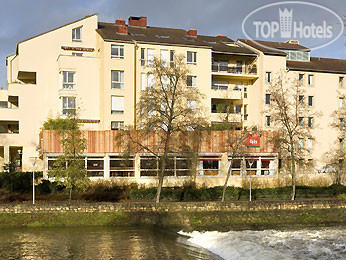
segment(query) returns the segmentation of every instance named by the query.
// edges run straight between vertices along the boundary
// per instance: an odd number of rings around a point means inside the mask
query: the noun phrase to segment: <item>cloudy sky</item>
[[[155,1],[151,0],[0,0],[1,5],[0,14],[0,86],[5,86],[6,76],[5,57],[15,52],[17,42],[78,19],[88,14],[99,13],[99,21],[112,22],[118,17],[126,19],[130,16],[148,16],[148,25],[154,26],[180,28],[186,29],[193,28],[197,29],[199,34],[211,35],[224,34],[234,40],[246,37],[242,31],[242,22],[249,13],[262,6],[281,1],[265,0],[172,0]],[[344,37],[342,36],[332,44],[312,52],[313,56],[336,58],[344,58]],[[342,17],[346,12],[346,0],[309,0],[309,2],[319,4],[333,11]],[[308,6],[302,6],[300,11],[304,10],[305,18],[318,22],[318,18],[315,11],[309,10]]]

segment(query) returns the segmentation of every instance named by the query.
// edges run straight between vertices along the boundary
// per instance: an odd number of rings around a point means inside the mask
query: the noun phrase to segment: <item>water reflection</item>
[[[0,259],[47,260],[54,259],[91,259],[163,259],[219,259],[204,249],[197,247],[186,241],[186,238],[176,235],[176,234],[152,228],[133,228],[126,227],[122,228],[108,227],[61,227],[57,228],[34,228],[0,229]]]

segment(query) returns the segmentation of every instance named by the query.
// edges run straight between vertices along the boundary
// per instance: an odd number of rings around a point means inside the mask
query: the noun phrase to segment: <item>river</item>
[[[155,228],[125,227],[94,227],[65,227],[43,228],[22,228],[0,229],[0,259],[33,259],[38,260],[63,259],[80,260],[88,259],[92,260],[101,259],[109,260],[128,259],[209,259],[213,260],[228,259],[258,259],[263,260],[280,259],[346,259],[346,227],[342,227],[288,230],[271,230],[255,231],[251,230],[222,232],[213,231],[207,232],[175,233]]]

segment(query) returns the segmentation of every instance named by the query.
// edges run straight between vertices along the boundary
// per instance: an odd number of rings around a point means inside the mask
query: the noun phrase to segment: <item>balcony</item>
[[[226,76],[230,76],[240,78],[246,78],[253,79],[258,78],[257,70],[257,66],[256,65],[252,65],[232,66],[216,63],[213,63],[212,66],[212,74],[215,75]]]

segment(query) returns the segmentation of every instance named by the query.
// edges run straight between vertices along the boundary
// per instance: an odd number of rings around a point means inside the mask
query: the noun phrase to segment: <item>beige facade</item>
[[[289,64],[285,54],[267,53],[243,40],[234,41],[221,35],[215,37],[198,35],[197,31],[149,27],[145,17],[137,17],[129,18],[129,25],[119,19],[114,23],[99,23],[97,15],[92,15],[18,43],[16,53],[7,57],[7,70],[8,90],[0,91],[0,165],[12,160],[21,162],[21,170],[26,171],[32,170],[32,157],[41,157],[35,169],[47,168],[47,161],[42,161],[39,135],[43,122],[48,118],[78,110],[85,130],[115,130],[134,123],[136,104],[143,88],[150,84],[147,66],[154,55],[170,63],[172,54],[185,56],[191,72],[191,82],[197,86],[204,95],[201,107],[211,123],[221,122],[225,114],[221,112],[223,106],[230,105],[234,109],[231,118],[235,128],[242,129],[255,126],[260,129],[271,131],[272,127],[266,127],[265,116],[266,73],[270,72],[273,77],[278,71],[288,69],[293,78],[303,73],[307,95],[312,96],[314,101],[313,108],[321,111],[322,116],[315,121],[313,151],[311,157],[317,166],[324,165],[323,154],[334,145],[337,135],[335,131],[330,129],[331,114],[338,106],[338,97],[344,90],[338,86],[340,78],[346,74],[346,65],[338,72],[296,68]],[[308,85],[308,75],[313,75],[313,85]],[[288,47],[295,47],[293,42]]]

